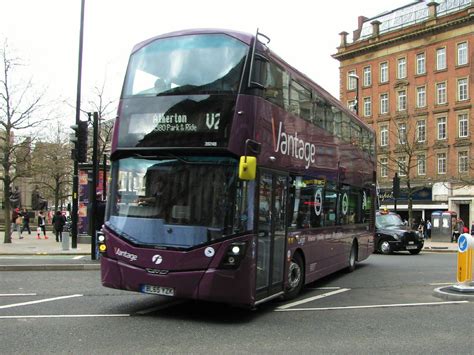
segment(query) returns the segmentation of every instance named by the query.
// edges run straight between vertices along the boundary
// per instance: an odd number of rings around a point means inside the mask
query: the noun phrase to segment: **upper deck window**
[[[150,43],[132,54],[129,64],[123,93],[124,97],[139,95],[143,96],[221,93],[236,93],[239,87],[244,62],[248,49],[247,45],[238,40],[223,34],[207,34],[203,35],[191,35],[160,39]]]

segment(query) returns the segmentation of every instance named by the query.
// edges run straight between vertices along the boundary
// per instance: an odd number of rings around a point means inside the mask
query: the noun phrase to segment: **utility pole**
[[[78,190],[79,186],[78,171],[79,169],[78,164],[78,160],[74,158],[73,177],[72,209],[72,214],[71,219],[72,223],[71,230],[72,241],[71,245],[72,249],[77,249],[78,225]],[[84,11],[85,5],[85,0],[81,0],[81,15],[80,26],[79,47],[78,70],[77,88],[76,107],[76,114],[75,121],[76,125],[79,125],[80,117],[81,89],[82,67],[83,38]]]
[[[91,203],[91,213],[89,221],[89,230],[91,233],[91,259],[96,261],[96,237],[97,205],[97,188],[98,172],[99,164],[97,147],[98,143],[98,123],[99,119],[98,112],[93,112],[93,140],[92,163],[92,183],[90,196],[91,196],[89,203]]]

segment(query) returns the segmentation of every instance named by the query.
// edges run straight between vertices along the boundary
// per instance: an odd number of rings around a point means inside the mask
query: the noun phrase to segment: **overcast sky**
[[[176,30],[192,28],[225,28],[254,33],[258,29],[271,38],[270,48],[290,64],[307,75],[335,96],[339,98],[339,62],[331,57],[339,44],[339,32],[344,31],[351,33],[348,39],[352,40],[352,31],[356,29],[358,15],[371,17],[413,2],[409,0],[353,0],[323,1],[317,0],[297,1],[238,0],[233,2],[222,0],[86,0],[85,9],[82,91],[83,108],[94,87],[106,82],[106,95],[108,99],[118,100],[130,51],[135,44],[151,37]],[[46,90],[48,99],[64,99],[74,105],[76,96],[80,13],[81,0],[0,0],[0,40],[7,39],[9,46],[26,65],[25,69],[33,79],[35,87]],[[74,118],[74,108],[63,107],[64,115],[72,122]]]

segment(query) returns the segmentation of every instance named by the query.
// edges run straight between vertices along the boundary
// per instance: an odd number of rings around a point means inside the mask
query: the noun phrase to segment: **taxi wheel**
[[[387,241],[389,240],[381,240],[378,247],[379,252],[386,255],[392,253],[392,249],[390,243]]]

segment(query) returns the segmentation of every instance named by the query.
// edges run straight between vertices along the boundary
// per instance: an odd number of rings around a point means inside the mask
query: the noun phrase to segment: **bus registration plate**
[[[169,296],[174,296],[175,292],[174,288],[157,286],[155,285],[148,285],[144,284],[146,285],[142,285],[141,290],[144,293],[160,295]]]

